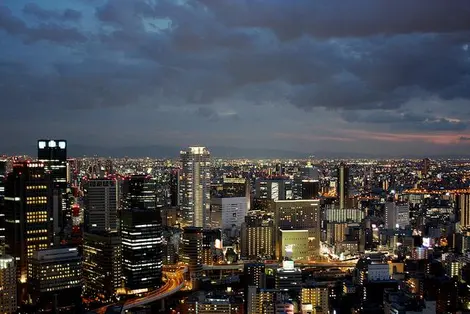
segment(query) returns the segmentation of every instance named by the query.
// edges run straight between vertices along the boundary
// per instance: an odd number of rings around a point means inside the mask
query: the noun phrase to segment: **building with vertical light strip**
[[[210,168],[210,152],[204,147],[189,147],[188,149],[180,152],[182,167],[180,185],[180,198],[183,217],[188,224],[197,227],[203,227],[207,224],[208,214],[210,210],[210,181],[211,177]]]
[[[343,163],[341,163],[338,169],[338,180],[337,193],[339,201],[339,209],[343,209],[347,207],[346,201],[347,202],[349,195],[349,168]]]
[[[156,183],[151,177],[139,175],[137,176],[132,176],[125,181],[123,189],[124,193],[123,197],[124,201],[124,205],[121,214],[122,267],[123,275],[128,293],[134,294],[152,290],[161,286],[162,282],[163,252],[163,244],[162,227],[160,210],[156,206]]]
[[[32,258],[35,251],[47,249],[53,245],[52,241],[53,237],[53,218],[52,214],[50,180],[46,175],[43,164],[36,162],[23,162],[14,164],[13,168],[13,172],[8,175],[5,188],[5,209],[6,253],[14,257],[16,261],[18,279],[22,282],[26,282],[28,267],[28,259]]]
[[[1,256],[4,252],[5,238],[5,215],[4,202],[5,191],[6,169],[6,160],[0,160],[0,254]]]
[[[460,228],[463,232],[464,231],[470,230],[470,194],[464,194],[459,194],[457,197],[457,201],[458,211],[460,214]]]

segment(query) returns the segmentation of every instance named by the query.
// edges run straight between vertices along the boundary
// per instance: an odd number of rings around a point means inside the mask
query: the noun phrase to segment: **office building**
[[[301,184],[302,190],[302,199],[318,199],[320,195],[320,182],[317,180],[302,180]]]
[[[170,195],[171,207],[179,207],[180,205],[180,176],[181,170],[179,169],[173,169],[170,174]]]
[[[309,230],[281,230],[281,258],[283,259],[287,258],[293,260],[309,260]]]
[[[428,158],[424,158],[422,162],[422,173],[425,177],[429,174],[430,170],[431,160]]]
[[[204,147],[190,147],[186,150],[180,152],[182,167],[180,185],[180,198],[183,217],[188,224],[197,227],[206,227],[208,217],[210,209],[210,182],[211,178],[210,167],[210,152]]]
[[[54,188],[59,188],[63,192],[65,192],[67,185],[67,142],[64,140],[38,140],[38,159],[44,166],[46,173],[50,173]]]
[[[86,199],[85,220],[85,232],[100,232],[113,230],[117,230],[118,218],[118,209],[117,205],[118,201],[118,192],[115,180],[101,179],[91,179],[86,183],[85,192]]]
[[[220,222],[221,223],[217,224],[218,219],[216,218],[211,220],[214,228],[231,229],[233,228],[240,229],[243,222],[248,211],[249,198],[245,197],[226,197],[222,198],[211,198],[211,215],[215,215],[215,217],[220,217]]]
[[[203,235],[202,256],[203,264],[212,265],[217,262],[222,260],[223,253],[222,250],[222,234],[221,229],[203,229]]]
[[[185,227],[183,233],[182,252],[183,260],[189,267],[189,273],[191,285],[193,289],[198,289],[199,280],[201,279],[203,270],[202,250],[203,242],[203,232],[202,228],[194,227]]]
[[[260,216],[246,216],[245,221],[242,225],[241,230],[241,256],[250,259],[265,258],[270,259],[274,257],[274,223],[271,219]]]
[[[364,211],[360,209],[348,208],[341,209],[329,207],[325,209],[324,214],[324,220],[328,222],[339,223],[344,223],[348,222],[353,223],[360,223],[364,219],[365,215]]]
[[[17,283],[15,262],[13,257],[6,255],[0,255],[0,313],[17,313]]]
[[[286,291],[300,291],[302,287],[302,271],[299,269],[294,267],[294,261],[283,261],[283,266],[277,269],[275,275],[275,285],[276,289]]]
[[[104,302],[110,302],[115,295],[118,289],[122,287],[122,277],[121,264],[122,260],[121,249],[121,239],[117,231],[105,231],[97,234],[87,233],[84,234],[83,255],[84,295],[91,298],[100,300]]]
[[[387,202],[385,205],[385,229],[404,229],[410,225],[410,211],[408,203],[403,203]]]
[[[320,176],[318,168],[314,167],[311,163],[312,162],[308,162],[305,167],[301,169],[301,176],[303,179],[310,180],[314,180],[318,181]]]
[[[320,200],[280,200],[274,202],[274,216],[276,235],[276,256],[282,256],[280,244],[281,242],[279,230],[308,230],[309,236],[309,256],[315,256],[319,253],[320,245],[320,226]]]
[[[122,212],[121,225],[122,249],[122,259],[123,275],[126,287],[130,293],[135,293],[148,291],[161,286],[163,259],[163,242],[160,217],[159,212],[140,209],[129,209]]]
[[[337,170],[338,174],[337,183],[338,181],[337,190],[337,194],[339,202],[339,209],[343,209],[347,207],[347,202],[349,198],[349,168],[343,163],[342,162]]]
[[[257,179],[255,183],[255,196],[257,199],[280,200],[289,200],[293,199],[293,183],[291,180],[281,179]]]
[[[23,283],[27,280],[28,264],[28,259],[32,258],[35,251],[47,249],[53,245],[52,241],[53,237],[53,223],[54,219],[52,211],[50,181],[46,175],[43,164],[34,162],[23,162],[14,164],[13,170],[7,177],[5,188],[5,234],[6,246],[5,250],[7,254],[12,256],[16,261],[18,279]]]
[[[30,294],[33,304],[44,310],[58,310],[71,313],[77,311],[81,306],[81,298],[83,282],[82,277],[82,262],[78,252],[77,248],[63,248],[59,249],[51,249],[34,252],[33,256],[31,260],[30,271],[28,275],[28,281],[30,289]]]
[[[266,288],[265,263],[249,263],[244,265],[244,283],[245,287],[253,286],[257,288],[262,288],[262,289]]]

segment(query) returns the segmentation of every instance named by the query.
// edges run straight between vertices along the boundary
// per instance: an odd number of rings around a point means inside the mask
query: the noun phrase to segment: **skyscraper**
[[[193,289],[197,289],[199,280],[202,276],[203,266],[202,256],[203,236],[203,232],[202,228],[194,227],[187,227],[184,228],[182,248],[183,254],[183,261],[189,265],[189,272],[191,284]]]
[[[343,210],[346,206],[346,202],[349,195],[349,168],[343,163],[341,163],[338,169],[338,180],[337,193],[339,201],[339,208]]]
[[[87,182],[85,190],[86,192],[85,227],[86,232],[97,232],[113,230],[117,230],[117,201],[118,197],[117,193],[116,180],[100,179],[92,179]]]
[[[159,287],[162,282],[163,250],[163,241],[160,210],[156,208],[156,186],[155,182],[151,177],[139,175],[137,176],[132,176],[124,182],[124,206],[121,216],[122,258],[123,275],[125,282],[126,288],[133,293],[141,291],[148,291]]]
[[[0,254],[1,256],[4,252],[5,238],[5,213],[4,202],[5,191],[6,169],[6,161],[4,160],[0,160]]]
[[[28,259],[32,257],[35,251],[50,248],[52,244],[53,232],[53,222],[54,218],[52,214],[50,181],[46,174],[42,163],[32,162],[15,163],[13,167],[13,172],[8,175],[5,188],[6,253],[10,255],[16,259],[18,280],[19,278],[24,283],[27,277],[28,265]]]
[[[182,167],[182,175],[180,185],[181,191],[180,195],[183,217],[190,225],[197,227],[204,227],[207,219],[210,208],[210,181],[211,177],[210,168],[210,152],[204,147],[190,147],[186,150],[180,152]]]
[[[17,313],[17,283],[15,263],[14,258],[10,256],[0,255],[0,313]]]
[[[55,187],[59,188],[65,192],[67,185],[67,142],[64,140],[38,140],[38,160],[45,165],[44,166],[46,172],[50,172],[53,183]]]

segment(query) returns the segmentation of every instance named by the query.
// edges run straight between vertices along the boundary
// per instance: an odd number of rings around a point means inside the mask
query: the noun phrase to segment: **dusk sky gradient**
[[[0,152],[13,147],[33,145],[38,138],[65,138],[72,144],[110,147],[160,145],[182,147],[193,144],[250,148],[271,148],[309,153],[322,152],[349,152],[370,154],[470,154],[470,1],[460,0],[354,0],[88,0],[5,0],[0,2],[0,99],[2,112]]]

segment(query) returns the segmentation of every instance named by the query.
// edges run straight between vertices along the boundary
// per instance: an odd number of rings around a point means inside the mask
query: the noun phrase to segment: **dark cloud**
[[[44,40],[57,43],[66,44],[84,42],[88,39],[76,29],[52,23],[45,24],[45,23],[35,27],[29,27],[24,21],[13,15],[10,9],[4,6],[0,6],[0,30],[3,30],[12,35],[17,35],[21,37],[25,43],[29,44]]]
[[[218,1],[206,0],[197,0],[206,5],[222,22],[232,27],[259,27],[273,30],[281,40],[289,40],[306,35],[322,38],[341,37],[361,37],[382,34],[388,35],[418,33],[445,33],[468,30],[470,26],[470,3],[465,0],[446,1],[434,0],[419,0],[415,1],[401,0],[396,1],[378,0],[365,0],[349,1],[335,0],[321,1],[299,0],[294,2],[281,0],[240,1],[222,0]]]
[[[72,9],[66,9],[62,11],[48,10],[44,9],[35,3],[29,3],[24,6],[23,11],[26,14],[32,15],[41,20],[49,20],[53,19],[63,21],[76,21],[80,20],[82,16],[82,12]]]

